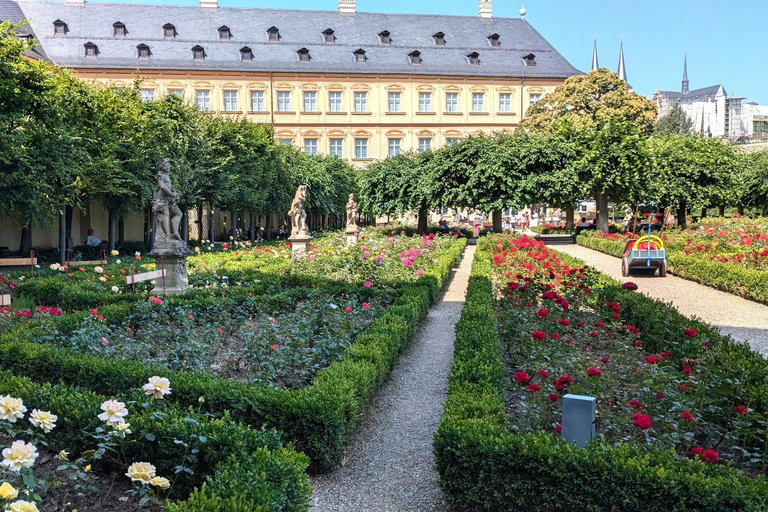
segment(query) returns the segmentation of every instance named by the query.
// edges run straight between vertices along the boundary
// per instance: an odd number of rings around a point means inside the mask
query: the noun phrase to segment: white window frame
[[[419,152],[423,152],[431,150],[432,137],[420,137],[418,141],[419,148]]]
[[[199,111],[210,111],[211,109],[210,95],[210,91],[206,90],[196,90],[196,101]]]
[[[291,112],[291,91],[277,91],[277,112]]]
[[[512,106],[511,97],[511,93],[501,93],[499,96],[499,112],[504,113],[511,113],[511,104]]]
[[[393,157],[401,154],[401,138],[388,138],[388,156]]]
[[[143,102],[147,102],[154,101],[155,97],[155,91],[152,89],[141,89],[140,92],[141,99]]]
[[[450,146],[459,142],[460,139],[458,138],[446,138],[446,146]]]
[[[261,112],[265,111],[264,91],[251,91],[250,95],[251,97],[251,112]]]
[[[355,138],[355,159],[368,159],[368,138]]]
[[[329,92],[329,112],[343,112],[343,105],[342,103],[343,99],[342,92],[334,91]]]
[[[388,112],[397,113],[401,112],[401,93],[397,92],[390,92],[388,96],[388,108],[389,108]]]
[[[432,107],[431,103],[432,93],[427,92],[425,93],[419,93],[419,112],[432,112]]]
[[[184,93],[183,89],[173,88],[172,89],[168,89],[168,94],[173,95],[175,95],[183,99]]]
[[[303,112],[317,112],[317,93],[313,91],[305,91],[303,95],[303,105],[304,109]]]
[[[473,93],[472,98],[472,111],[475,113],[484,112],[484,99],[485,93]]]
[[[367,92],[354,92],[354,112],[367,112]]]
[[[455,112],[459,112],[458,103],[458,93],[446,93],[446,102],[445,106],[446,110],[444,111],[450,113]]]
[[[223,93],[223,101],[224,111],[229,112],[234,112],[238,111],[238,91],[234,90],[224,90]]]
[[[279,144],[284,145],[292,145],[293,141],[292,139],[286,138],[280,138],[279,140]]]
[[[529,97],[529,106],[532,106],[536,104],[541,99],[542,95],[540,94],[530,94]]]
[[[330,138],[329,149],[330,149],[329,154],[338,158],[343,158],[343,152],[344,138]]]
[[[309,155],[313,155],[313,156],[318,154],[318,139],[314,138],[308,138],[304,140],[304,149],[305,153]]]

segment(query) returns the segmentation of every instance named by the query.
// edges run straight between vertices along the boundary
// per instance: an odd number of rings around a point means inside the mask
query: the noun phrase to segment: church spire
[[[618,75],[621,80],[627,81],[624,56],[623,47],[623,36],[621,39],[620,52],[618,70]]]
[[[682,88],[681,93],[685,94],[689,92],[689,81],[687,75],[687,53],[685,54],[684,63],[684,68],[682,82]]]
[[[592,64],[591,71],[595,71],[599,68],[598,59],[598,55],[596,39],[596,34],[594,37],[593,51]]]

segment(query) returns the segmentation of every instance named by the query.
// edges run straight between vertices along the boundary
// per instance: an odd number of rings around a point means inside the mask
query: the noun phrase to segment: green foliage
[[[692,132],[693,122],[685,113],[679,103],[676,103],[670,112],[660,118],[657,123],[655,129],[655,133],[668,133],[682,135],[689,134]]]

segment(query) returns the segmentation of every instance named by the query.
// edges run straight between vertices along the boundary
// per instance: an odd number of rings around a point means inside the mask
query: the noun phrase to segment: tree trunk
[[[570,204],[565,207],[566,216],[566,220],[565,229],[568,230],[572,230],[574,227],[574,219],[575,209],[574,205]]]
[[[719,217],[724,217],[725,215],[725,205],[719,205],[718,208]]]
[[[30,221],[26,226],[22,228],[20,240],[20,245],[19,249],[22,257],[27,257],[32,249],[32,225]]]
[[[492,224],[494,233],[502,233],[502,210],[492,211]]]
[[[744,215],[744,206],[740,205],[737,208],[737,213],[740,215]]]
[[[214,220],[214,204],[210,202],[209,207],[208,227],[209,241],[210,243],[214,243],[215,239]]]
[[[254,244],[256,236],[255,229],[255,216],[253,212],[252,212],[250,213],[249,214],[249,225],[248,229],[249,237],[250,242]]]
[[[596,197],[596,223],[597,229],[604,233],[608,233],[609,229],[608,222],[608,203],[607,196],[603,193],[597,193],[595,199]]]
[[[74,206],[66,206],[65,209],[66,233],[66,238],[68,242],[72,238],[72,230],[73,214]]]
[[[122,246],[124,244],[125,240],[125,222],[124,218],[120,217],[118,221],[118,240],[117,242],[118,246]]]
[[[66,213],[59,215],[59,264],[64,265],[66,262],[66,252],[67,228]]]
[[[272,240],[272,218],[273,216],[271,212],[267,212],[265,218],[265,238],[268,240]]]
[[[677,216],[678,224],[681,228],[686,229],[687,227],[686,210],[686,206],[684,201],[679,206],[677,210]]]
[[[701,219],[705,218],[707,215],[707,208],[702,208],[701,213]]]
[[[230,214],[231,231],[230,236],[233,241],[237,240],[237,212],[233,211]]]
[[[422,234],[427,233],[428,229],[428,209],[425,207],[418,209],[418,218],[417,229],[418,233]]]
[[[115,249],[116,231],[116,225],[117,213],[116,208],[110,207],[108,210],[108,247],[110,252]]]

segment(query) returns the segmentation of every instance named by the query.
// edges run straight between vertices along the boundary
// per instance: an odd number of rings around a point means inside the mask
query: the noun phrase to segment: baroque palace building
[[[1,0],[8,19],[23,17],[30,21],[28,32],[40,42],[39,54],[56,65],[73,69],[78,77],[124,87],[132,84],[138,72],[142,96],[148,101],[165,94],[176,94],[198,105],[199,109],[273,125],[276,140],[293,144],[309,153],[334,155],[361,167],[369,162],[406,151],[435,148],[475,134],[514,130],[529,106],[577,72],[524,18],[497,18],[492,17],[491,0],[479,0],[479,16],[388,14],[356,12],[355,0],[338,0],[338,11],[218,7],[217,0],[201,0],[197,6],[148,5],[107,3],[21,1]]]

